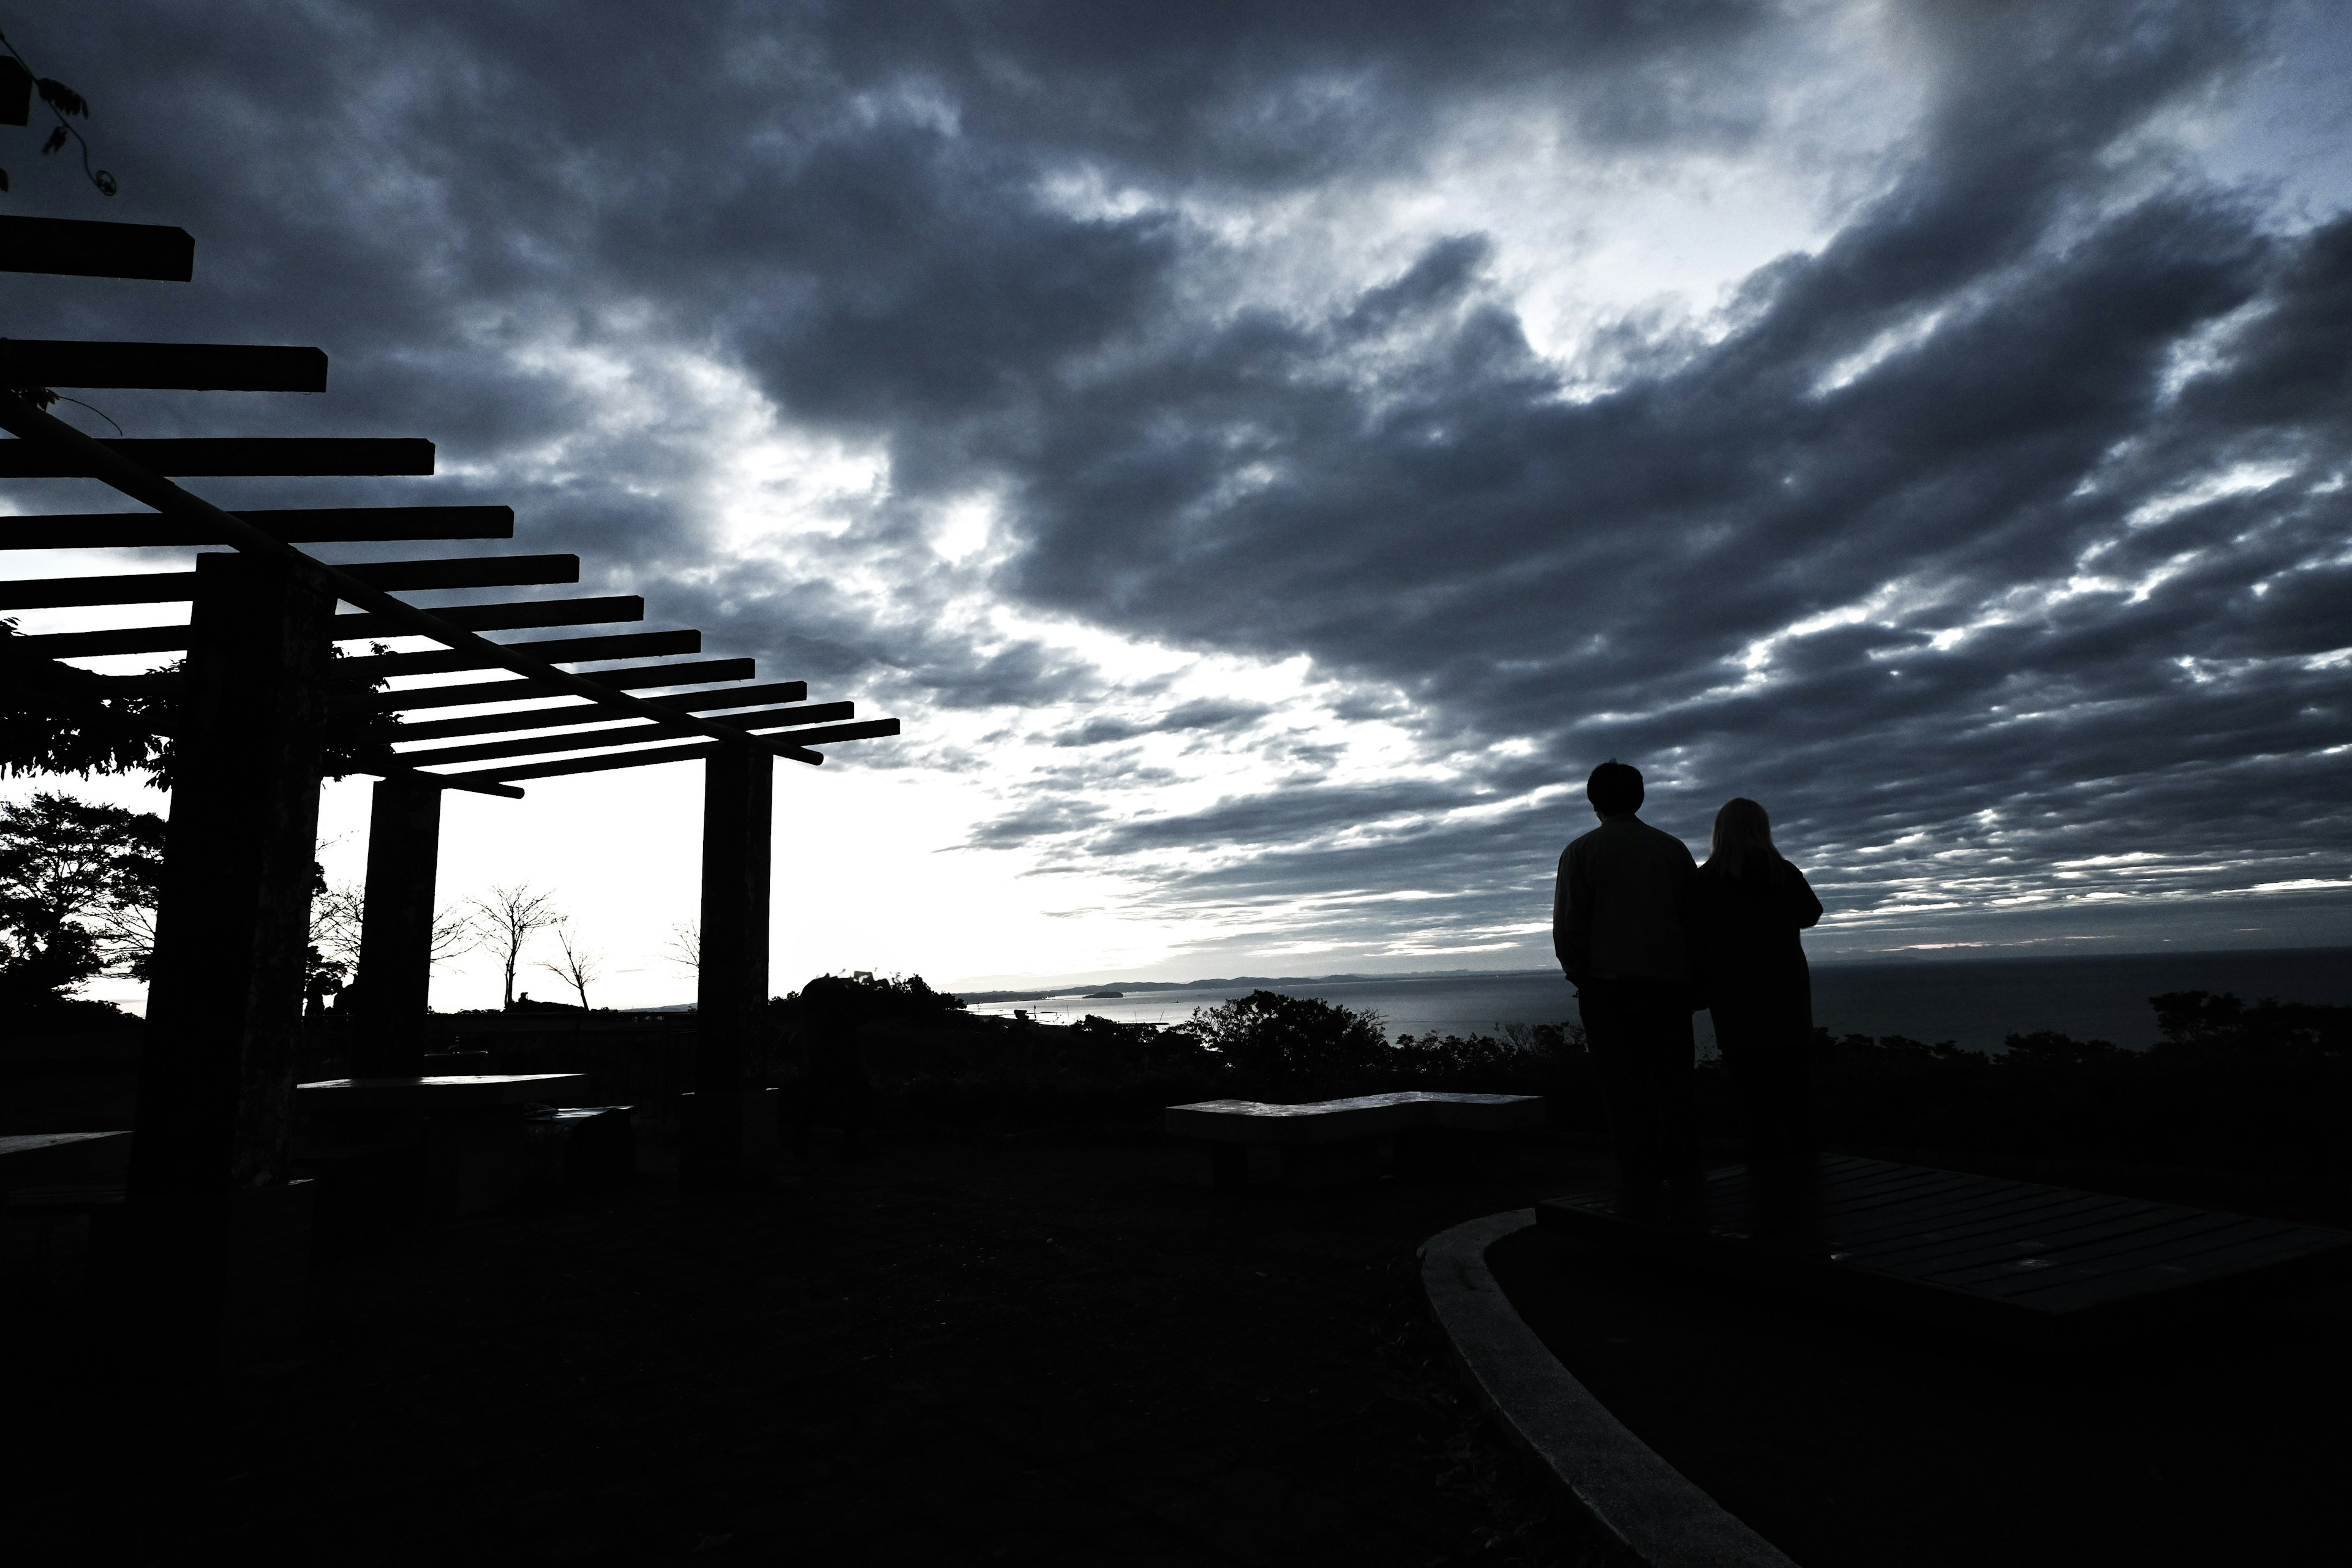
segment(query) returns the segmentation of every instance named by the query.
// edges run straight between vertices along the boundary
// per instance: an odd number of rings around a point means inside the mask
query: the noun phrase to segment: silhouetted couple
[[[1749,799],[1732,799],[1717,815],[1708,861],[1700,868],[1681,840],[1638,820],[1644,792],[1640,772],[1612,760],[1592,770],[1586,795],[1601,825],[1571,842],[1560,858],[1554,909],[1555,952],[1579,995],[1580,1015],[1601,1079],[1622,1175],[1629,1188],[1696,1180],[1700,1169],[1695,1114],[1693,1011],[1707,1006],[1740,1102],[1751,1161],[1802,1152],[1811,1148],[1806,1061],[1811,1030],[1810,978],[1799,932],[1818,921],[1822,908],[1801,871],[1777,853],[1764,808]]]

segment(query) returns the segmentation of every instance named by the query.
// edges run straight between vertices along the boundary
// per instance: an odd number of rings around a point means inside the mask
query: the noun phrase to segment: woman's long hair
[[[1771,837],[1769,816],[1759,802],[1738,796],[1723,805],[1715,818],[1710,841],[1710,854],[1704,868],[1736,876],[1744,874],[1752,864],[1769,865],[1781,859]]]

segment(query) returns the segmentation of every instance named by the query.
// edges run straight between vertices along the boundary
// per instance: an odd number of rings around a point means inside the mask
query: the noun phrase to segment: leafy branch
[[[55,79],[39,76],[5,34],[0,31],[0,49],[30,83],[43,104],[50,110],[57,122],[41,147],[43,154],[52,154],[63,149],[69,141],[78,146],[85,176],[102,195],[111,197],[119,192],[119,183],[110,172],[92,166],[90,147],[79,129],[70,123],[73,118],[89,119],[90,107],[82,95]],[[0,193],[11,188],[5,170],[0,168]]]

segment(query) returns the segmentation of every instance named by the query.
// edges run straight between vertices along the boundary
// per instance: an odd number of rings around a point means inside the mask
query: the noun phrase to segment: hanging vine
[[[102,195],[111,197],[120,190],[118,181],[109,171],[93,166],[89,143],[72,120],[89,118],[89,104],[79,93],[55,79],[39,76],[5,34],[0,30],[0,51],[5,51],[5,60],[0,60],[0,72],[20,74],[57,121],[41,148],[43,154],[53,154],[64,149],[69,142],[78,147],[84,174]],[[0,193],[11,189],[6,171],[0,168]]]

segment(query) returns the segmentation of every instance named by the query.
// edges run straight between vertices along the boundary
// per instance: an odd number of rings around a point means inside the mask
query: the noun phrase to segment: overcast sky
[[[822,771],[779,763],[777,988],[828,968],[917,971],[946,983],[1548,964],[1549,880],[1593,763],[1615,755],[1648,774],[1651,819],[1697,848],[1725,798],[1757,797],[1830,908],[1816,957],[1992,946],[2021,952],[2352,942],[2352,33],[2344,6],[2183,4],[851,5],[84,4],[0,17],[37,67],[87,93],[110,203],[8,132],[9,212],[181,224],[199,239],[193,286],[10,278],[8,335],[316,343],[333,357],[327,396],[89,394],[127,434],[415,434],[439,443],[436,479],[197,481],[224,504],[501,500],[519,510],[518,549],[578,549],[588,591],[642,591],[659,624],[907,725],[904,739],[839,747]],[[525,803],[452,797],[441,874],[448,899],[521,878],[557,890],[614,972],[600,1002],[682,1000],[691,983],[656,949],[693,911],[698,779],[692,765],[532,784]],[[359,876],[366,784],[329,785],[321,822],[331,875]],[[16,510],[106,507],[94,485],[14,485]],[[442,974],[444,1006],[496,993],[480,959]],[[107,566],[50,553],[9,563],[39,574]]]

